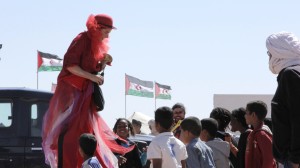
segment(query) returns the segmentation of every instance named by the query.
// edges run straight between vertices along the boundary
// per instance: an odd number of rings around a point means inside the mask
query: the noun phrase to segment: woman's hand
[[[91,79],[90,80],[96,83],[98,83],[98,85],[103,85],[104,81],[104,77],[100,75],[93,75]]]

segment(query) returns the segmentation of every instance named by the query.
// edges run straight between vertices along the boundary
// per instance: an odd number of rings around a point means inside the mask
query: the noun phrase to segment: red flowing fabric
[[[46,162],[53,168],[57,168],[58,150],[58,139],[61,134],[64,133],[63,144],[63,168],[80,168],[83,161],[78,150],[79,146],[78,139],[82,133],[90,133],[94,134],[97,140],[98,144],[95,154],[99,160],[103,167],[111,168],[118,167],[117,159],[112,152],[123,154],[125,154],[133,149],[133,147],[129,148],[123,147],[117,144],[115,140],[118,136],[109,128],[105,122],[97,112],[96,107],[92,99],[93,85],[91,81],[72,74],[67,69],[68,67],[77,65],[86,71],[91,73],[99,71],[98,63],[103,59],[103,53],[106,53],[108,48],[105,43],[97,43],[99,53],[94,54],[92,47],[94,35],[88,32],[82,32],[73,41],[64,57],[64,63],[63,68],[58,78],[58,82],[56,90],[49,104],[49,108],[44,117],[42,137],[43,139],[43,149],[45,154]],[[90,21],[92,17],[88,17]]]

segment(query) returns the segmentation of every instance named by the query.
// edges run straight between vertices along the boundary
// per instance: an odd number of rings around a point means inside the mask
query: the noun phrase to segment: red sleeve
[[[65,72],[64,76],[62,77],[66,82],[70,84],[76,88],[80,90],[82,90],[84,86],[84,84],[87,79],[80,77],[69,72],[68,73],[67,67],[71,67],[72,66],[77,65],[81,67],[82,62],[81,60],[81,56],[82,56],[85,49],[87,37],[88,36],[84,33],[80,33],[80,34],[76,36],[70,45],[64,57],[63,69]],[[68,75],[65,74],[69,73],[68,74]]]
[[[75,65],[79,65],[80,67],[81,57],[82,56],[84,51],[86,38],[85,37],[83,33],[79,33],[81,34],[77,35],[70,45],[64,57],[64,63],[65,67],[73,66]]]
[[[272,153],[272,136],[268,135],[265,131],[259,131],[256,135],[256,137],[257,143],[259,147],[260,153],[261,158],[256,158],[259,159],[262,165],[261,166],[261,167],[266,168],[270,168],[274,167],[274,159]]]

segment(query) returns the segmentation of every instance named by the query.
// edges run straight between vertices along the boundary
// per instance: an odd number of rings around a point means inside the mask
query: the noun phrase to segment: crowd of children
[[[175,104],[176,108],[162,107],[156,109],[155,113],[154,126],[158,134],[154,136],[149,146],[140,150],[136,143],[129,139],[130,136],[135,136],[135,130],[133,124],[128,120],[124,118],[118,118],[115,124],[113,130],[121,139],[116,139],[117,143],[124,147],[132,147],[133,149],[124,155],[115,153],[120,168],[145,168],[149,167],[156,168],[194,168],[198,167],[203,168],[272,168],[279,167],[279,163],[274,160],[272,153],[272,130],[264,123],[267,112],[267,106],[263,101],[252,101],[246,104],[246,108],[238,108],[230,112],[224,108],[214,108],[210,114],[209,118],[200,119],[194,116],[185,117],[185,108],[183,104]],[[97,145],[97,141],[92,134],[82,134],[79,140],[79,147],[80,153],[84,160],[81,168],[99,168],[101,166],[94,154]],[[183,114],[177,122],[180,122],[179,131],[176,125],[174,116],[174,109],[181,110]],[[239,137],[232,133],[239,131]],[[146,154],[147,162],[142,159]],[[134,122],[139,126],[140,122],[135,120]],[[177,138],[173,132],[177,132]],[[229,131],[229,123],[231,127]]]

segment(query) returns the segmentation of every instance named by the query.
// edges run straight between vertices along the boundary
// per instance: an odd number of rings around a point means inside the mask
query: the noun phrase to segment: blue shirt
[[[215,165],[213,157],[213,153],[212,149],[208,146],[202,141],[198,138],[194,138],[196,139],[191,140],[189,144],[186,145],[187,152],[188,154],[188,158],[186,159],[187,167],[190,168],[196,168],[194,167],[201,168],[215,168]]]

